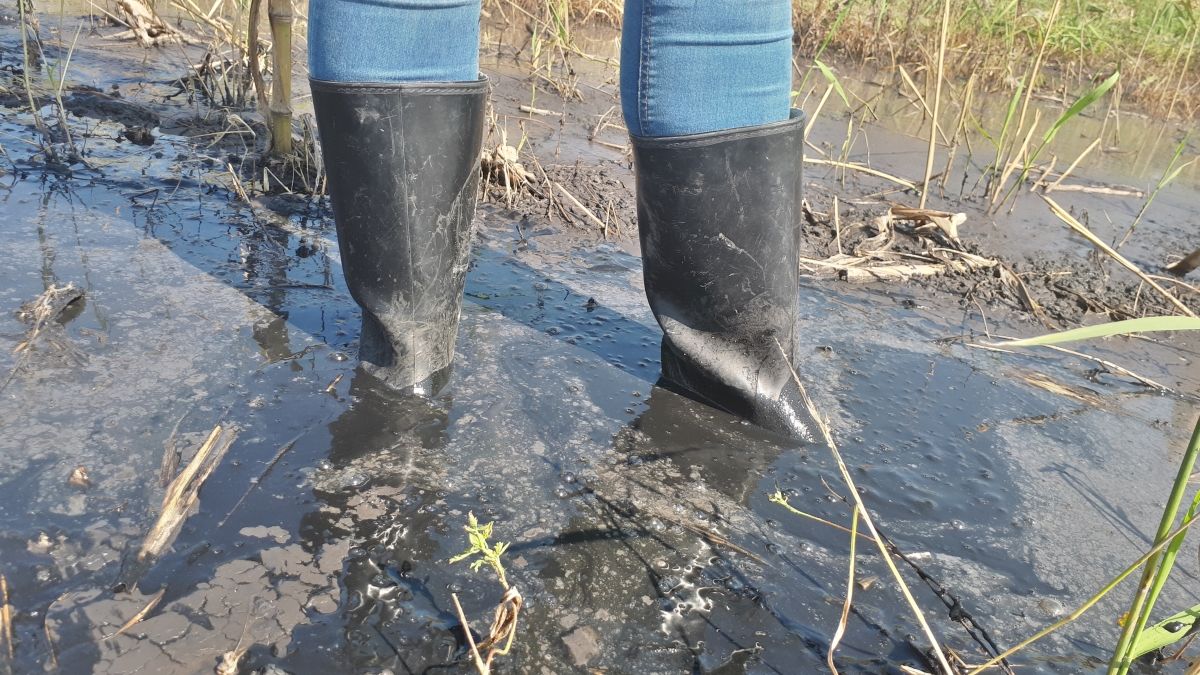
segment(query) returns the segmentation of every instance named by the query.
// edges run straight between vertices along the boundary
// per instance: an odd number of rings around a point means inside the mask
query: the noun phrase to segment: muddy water
[[[467,513],[495,523],[494,539],[508,542],[507,576],[525,597],[518,639],[496,670],[525,673],[820,673],[846,590],[847,534],[792,515],[766,499],[778,486],[798,509],[841,525],[850,521],[838,472],[825,449],[785,443],[657,387],[658,331],[642,300],[639,261],[626,242],[600,243],[491,206],[481,209],[453,380],[444,394],[430,401],[395,397],[353,369],[358,312],[345,291],[326,202],[282,197],[244,205],[218,185],[228,150],[164,133],[147,150],[114,140],[124,128],[101,115],[71,119],[94,168],[50,172],[37,161],[28,114],[8,109],[0,136],[15,165],[2,176],[4,232],[0,298],[9,311],[54,283],[75,282],[87,295],[24,356],[11,353],[28,328],[7,311],[0,317],[0,371],[13,374],[0,393],[0,561],[15,612],[14,672],[212,672],[224,652],[245,647],[242,672],[472,672],[450,594],[457,593],[479,632],[502,592],[492,576],[447,561],[464,548]],[[938,340],[967,330],[957,300],[903,287],[847,287],[811,282],[803,288],[805,376],[834,427],[855,479],[885,532],[1003,647],[1019,640],[1077,605],[1147,547],[1195,410],[1191,402],[1145,391],[1077,359],[996,354]],[[870,542],[859,542],[855,604],[837,660],[844,672],[896,672],[899,664],[923,665],[924,643]],[[135,555],[162,502],[159,465],[169,438],[192,448],[217,422],[238,427],[238,440],[210,480],[171,550],[149,566]],[[1015,660],[1025,673],[1095,671],[1115,639],[1120,602],[1113,600]],[[1185,392],[1200,378],[1192,347],[1118,342],[1088,349]],[[907,576],[943,643],[978,663],[981,651],[928,587]],[[546,155],[592,152],[620,170],[615,154],[553,128],[537,142]],[[1185,555],[1162,603],[1171,608],[1195,605],[1196,562]],[[499,112],[515,117],[521,79],[497,62]],[[169,71],[149,69],[142,102],[162,107]],[[114,52],[87,45],[77,56],[82,73],[98,72]],[[1036,373],[1075,390],[1074,398],[1028,384]],[[998,312],[992,330],[1027,333],[1034,329]],[[163,597],[143,621],[115,636],[161,589]],[[582,109],[604,111],[611,99],[587,95]],[[85,467],[90,486],[67,484],[75,467]],[[817,172],[810,188],[837,186]]]

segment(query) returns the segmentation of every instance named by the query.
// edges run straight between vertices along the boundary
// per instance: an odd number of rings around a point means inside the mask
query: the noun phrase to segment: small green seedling
[[[493,522],[481,526],[472,511],[468,513],[468,524],[463,527],[468,535],[470,547],[465,551],[449,560],[451,564],[466,560],[478,554],[478,558],[471,563],[471,570],[478,572],[483,565],[489,565],[496,573],[502,586],[506,589],[509,587],[503,565],[500,558],[510,545],[504,542],[498,542],[493,546],[489,545],[488,539],[492,536]]]

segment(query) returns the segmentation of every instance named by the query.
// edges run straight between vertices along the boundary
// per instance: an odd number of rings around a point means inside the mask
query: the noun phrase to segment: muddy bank
[[[241,652],[240,672],[473,672],[449,594],[457,592],[477,634],[484,632],[501,591],[493,578],[448,561],[464,549],[467,512],[495,523],[494,540],[507,542],[506,571],[526,600],[514,651],[497,662],[503,672],[821,673],[845,593],[848,536],[838,529],[791,515],[767,499],[778,487],[798,509],[840,525],[850,522],[836,468],[824,449],[785,443],[657,387],[659,334],[642,296],[626,161],[618,150],[586,139],[612,101],[613,82],[598,75],[577,106],[540,89],[538,107],[569,109],[562,124],[524,124],[545,180],[559,184],[604,223],[603,203],[613,204],[609,238],[563,195],[570,217],[538,198],[481,208],[453,379],[445,394],[430,401],[395,397],[353,369],[358,313],[344,287],[327,200],[275,190],[264,196],[239,172],[249,204],[233,189],[244,138],[173,134],[162,119],[229,120],[166,98],[178,73],[166,62],[121,74],[122,103],[161,116],[149,147],[131,142],[129,120],[81,104],[66,122],[86,147],[85,163],[47,168],[27,111],[8,107],[1,130],[12,164],[0,191],[7,219],[0,297],[12,311],[53,284],[77,283],[85,296],[54,330],[69,352],[47,342],[26,356],[12,352],[29,328],[9,311],[0,316],[0,370],[14,375],[0,394],[0,561],[15,612],[14,672],[210,672],[231,652]],[[980,328],[947,281],[856,285],[813,276],[803,286],[805,375],[833,424],[865,499],[890,537],[1002,646],[1012,644],[1073,608],[1147,547],[1195,407],[1063,354],[1004,355],[943,340]],[[927,669],[924,643],[875,551],[858,546],[861,587],[837,660],[843,672],[896,672],[901,663]],[[183,464],[216,423],[239,430],[170,550],[148,565],[135,557],[162,504],[159,470],[168,447],[181,447]],[[1021,672],[1089,672],[1099,669],[1113,642],[1124,597],[1112,597],[1074,626],[1014,659]],[[1087,349],[1187,393],[1200,381],[1190,342],[1110,341]],[[937,595],[913,574],[907,577],[944,644],[977,663],[984,652]],[[518,139],[529,77],[500,61],[493,63],[499,129]],[[133,64],[142,53],[84,42],[74,58],[104,92],[110,62]],[[820,195],[838,191],[849,205],[881,188],[816,172],[807,181],[815,213],[829,213]],[[1163,600],[1164,607],[1193,606],[1196,562],[1185,558]],[[1034,333],[1027,317],[981,295],[993,332]],[[1021,229],[966,240],[980,251],[1000,251],[1022,271],[1026,258],[998,243],[1048,235]],[[829,248],[828,219],[809,224],[814,255]],[[841,213],[850,221],[887,211],[879,199]],[[1156,236],[1187,241],[1193,234],[1159,223]],[[1064,258],[1087,253],[1068,239],[1057,244]],[[878,137],[902,150],[904,138],[884,129]],[[70,484],[77,467],[87,468],[88,486]]]

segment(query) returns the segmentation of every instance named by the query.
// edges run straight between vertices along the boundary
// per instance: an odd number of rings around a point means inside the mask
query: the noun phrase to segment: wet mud
[[[233,651],[243,673],[473,673],[451,593],[458,595],[479,639],[502,591],[492,574],[448,561],[465,548],[468,512],[494,524],[493,540],[507,542],[506,573],[525,599],[513,651],[496,659],[496,673],[821,673],[846,591],[849,536],[835,527],[792,515],[768,498],[778,488],[796,508],[841,526],[850,523],[845,490],[827,449],[785,442],[657,386],[659,332],[642,298],[627,161],[617,149],[588,142],[589,131],[612,104],[613,81],[598,76],[580,103],[540,90],[539,106],[572,110],[549,126],[528,123],[530,145],[547,175],[602,220],[611,205],[609,237],[576,206],[525,195],[507,204],[495,192],[480,210],[452,381],[443,394],[430,400],[399,397],[354,368],[359,313],[345,289],[327,200],[276,189],[245,202],[230,185],[247,140],[184,131],[220,127],[220,116],[169,97],[179,72],[98,41],[78,49],[79,70],[102,93],[119,83],[121,113],[95,90],[76,91],[68,120],[85,162],[48,166],[26,109],[3,108],[0,137],[11,163],[0,178],[7,264],[0,274],[0,421],[0,562],[14,610],[15,650],[0,666],[12,672],[210,673]],[[1147,548],[1196,408],[1189,399],[1155,391],[1061,353],[1000,354],[970,347],[983,325],[950,281],[856,285],[810,276],[802,287],[804,378],[831,422],[851,470],[880,527],[929,581],[906,564],[906,577],[945,646],[978,664],[985,648],[960,623],[965,613],[1003,648],[1069,612]],[[928,670],[924,641],[871,542],[859,542],[854,607],[836,660],[843,672],[888,673],[905,664]],[[141,564],[136,552],[160,511],[162,455],[180,446],[184,463],[217,423],[238,429],[235,444],[201,490],[200,502],[165,555]],[[1072,626],[1013,659],[1020,672],[1075,673],[1099,670],[1116,638],[1124,596],[1116,594]],[[1125,341],[1089,345],[1086,350],[1188,394],[1200,379],[1194,342]],[[57,318],[52,340],[14,354],[29,328],[14,312],[49,286],[75,282],[85,295]],[[502,56],[491,62],[499,127],[518,135],[528,78]],[[1034,333],[1030,318],[980,293],[993,332]],[[1162,606],[1194,606],[1197,563],[1183,556]],[[1130,255],[1149,262],[1157,240],[1196,244],[1194,231],[1171,227],[1163,215]],[[1007,230],[975,242],[1034,269],[1038,263],[1004,241],[1048,236]],[[816,211],[840,182],[814,170],[807,181]],[[1087,259],[1084,244],[1064,239],[1060,256]],[[812,244],[828,245],[827,231],[814,226]],[[97,74],[122,57],[120,77]],[[1142,667],[1143,672],[1181,672],[1176,665]],[[878,188],[864,182],[854,200]],[[90,480],[71,484],[79,466]]]

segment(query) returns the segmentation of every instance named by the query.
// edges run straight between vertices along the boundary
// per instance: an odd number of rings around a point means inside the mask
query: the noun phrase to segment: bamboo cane
[[[273,75],[269,113],[269,122],[271,137],[271,154],[278,156],[284,156],[292,153],[291,121],[292,117],[291,101],[291,81],[292,59],[291,55],[293,12],[290,0],[268,0],[268,14],[273,43],[272,48]]]

